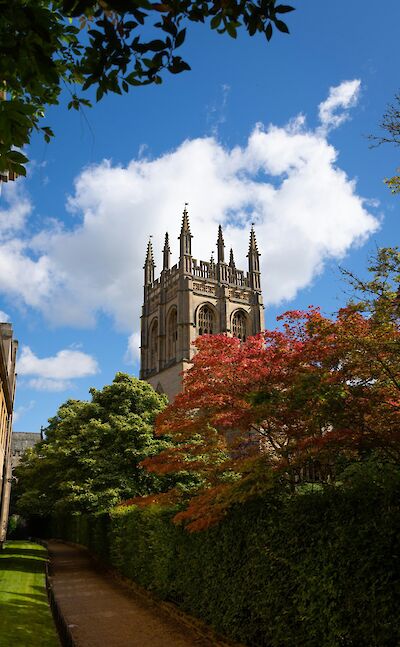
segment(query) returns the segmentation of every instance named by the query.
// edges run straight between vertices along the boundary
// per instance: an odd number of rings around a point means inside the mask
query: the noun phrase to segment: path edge
[[[40,539],[34,538],[33,541],[43,546],[47,552],[47,558],[45,564],[45,583],[47,594],[49,604],[61,647],[78,647],[72,635],[69,625],[65,618],[57,601],[53,588],[51,577],[51,555],[47,542]]]
[[[124,576],[116,569],[102,561],[95,555],[84,545],[73,542],[53,538],[51,540],[71,546],[86,552],[99,570],[107,574],[111,577],[123,587],[133,592],[147,602],[157,607],[164,613],[177,621],[186,625],[202,637],[213,643],[215,647],[246,647],[246,645],[231,641],[220,634],[200,619],[187,613],[174,603],[165,601],[159,598],[152,592],[140,586],[133,580]],[[41,542],[47,548],[50,559],[50,567],[49,586],[54,603],[59,615],[62,628],[65,626],[66,638],[69,642],[62,643],[62,647],[79,647],[72,637],[72,633],[57,603],[51,584],[51,551],[48,550],[47,542]],[[57,618],[54,615],[56,623]]]

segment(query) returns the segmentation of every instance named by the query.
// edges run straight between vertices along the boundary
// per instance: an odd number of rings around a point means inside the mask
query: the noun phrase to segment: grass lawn
[[[32,542],[18,541],[10,541],[5,544],[4,550],[0,552],[0,647],[59,647],[59,642],[48,603],[45,585],[45,563],[47,556],[46,550],[41,546]]]

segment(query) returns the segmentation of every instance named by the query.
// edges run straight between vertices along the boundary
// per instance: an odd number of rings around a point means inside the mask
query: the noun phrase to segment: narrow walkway
[[[55,596],[66,621],[70,628],[77,647],[214,647],[225,644],[204,636],[182,620],[169,614],[167,609],[114,579],[111,574],[98,570],[95,564],[86,551],[63,543],[52,541],[48,545],[51,559],[52,571],[51,579]]]

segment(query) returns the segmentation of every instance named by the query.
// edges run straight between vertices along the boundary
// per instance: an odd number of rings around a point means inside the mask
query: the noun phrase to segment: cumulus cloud
[[[5,323],[10,321],[10,318],[8,314],[1,310],[0,311],[0,322]]]
[[[328,98],[319,104],[319,116],[323,130],[327,130],[338,127],[349,118],[349,109],[357,104],[361,86],[361,81],[358,79],[348,81],[344,81],[339,85],[330,88]]]
[[[35,376],[28,381],[28,385],[32,388],[39,390],[52,391],[61,391],[71,387],[70,379],[75,378],[80,378],[92,375],[98,372],[99,368],[95,359],[91,356],[80,351],[67,349],[59,351],[55,356],[44,358],[38,358],[28,346],[23,346],[18,360],[17,371],[22,376]]]
[[[50,306],[49,302],[50,294],[56,290],[61,278],[56,270],[52,268],[52,262],[44,252],[37,257],[31,255],[30,243],[27,239],[12,238],[2,241],[0,236],[0,289],[1,293],[14,297],[22,303],[35,308],[47,310]]]
[[[13,416],[13,423],[15,423],[21,419],[25,414],[29,412],[33,409],[35,408],[36,402],[35,400],[31,400],[25,405],[21,405],[17,407],[14,409]]]
[[[134,332],[129,336],[127,350],[125,356],[125,361],[129,363],[137,363],[140,359],[140,345],[141,337],[140,332]]]
[[[32,205],[30,199],[26,194],[23,187],[20,182],[8,182],[10,183],[0,185],[2,201],[4,205],[0,210],[0,236],[11,232],[19,230],[25,225],[27,218],[32,211]]]
[[[361,82],[355,80],[345,82],[330,90],[328,98],[319,107],[321,126],[315,129],[308,128],[303,114],[296,117],[284,127],[256,125],[244,146],[227,148],[214,137],[204,137],[185,141],[175,149],[154,159],[139,157],[123,167],[106,160],[83,170],[76,179],[74,192],[68,202],[68,209],[76,215],[78,224],[67,230],[59,226],[45,229],[28,240],[15,236],[0,248],[0,291],[13,293],[24,302],[39,309],[55,324],[86,326],[94,324],[98,312],[108,313],[121,329],[134,333],[129,342],[130,358],[137,358],[140,307],[143,295],[143,263],[148,236],[153,233],[156,261],[160,270],[162,244],[165,231],[169,230],[176,263],[181,215],[184,202],[188,200],[193,238],[193,255],[208,260],[215,245],[218,223],[223,224],[227,248],[233,245],[237,266],[246,269],[246,255],[250,222],[255,221],[262,264],[262,285],[266,304],[276,304],[294,297],[299,290],[307,286],[323,268],[327,259],[343,257],[352,246],[362,244],[379,226],[373,204],[358,194],[356,184],[338,165],[338,152],[328,141],[329,128],[340,125],[357,99]],[[65,375],[50,378],[69,379]]]
[[[33,389],[38,391],[59,392],[65,391],[68,389],[72,389],[74,386],[72,382],[67,380],[60,380],[45,378],[33,378],[28,381],[28,386]]]

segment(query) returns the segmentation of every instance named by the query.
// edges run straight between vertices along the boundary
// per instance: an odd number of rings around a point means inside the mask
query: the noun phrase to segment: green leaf
[[[105,93],[105,91],[101,85],[99,85],[96,91],[96,100],[97,102],[100,101]]]
[[[212,29],[217,29],[219,26],[221,22],[222,18],[222,14],[220,13],[211,18],[210,25]]]
[[[237,38],[237,31],[235,26],[234,23],[230,22],[227,22],[226,27],[226,31],[228,32],[229,36],[235,39]]]
[[[154,63],[153,59],[145,58],[142,59],[142,60],[145,65],[150,69],[154,67],[155,66]]]
[[[52,137],[54,137],[54,133],[50,127],[42,127],[41,129],[44,134],[44,138],[47,144],[48,143],[49,143]]]
[[[25,155],[18,151],[12,151],[9,152],[7,156],[9,160],[13,162],[13,163],[22,164],[28,162],[28,158]]]
[[[278,5],[275,9],[275,13],[287,13],[295,10],[295,8],[291,6],[285,5]]]
[[[186,29],[185,28],[178,32],[178,33],[175,40],[175,47],[177,48],[181,46],[185,40],[186,33]]]
[[[26,177],[26,168],[20,164],[15,163],[13,164],[12,165],[11,170],[18,175],[24,177]],[[27,159],[26,161],[28,162],[29,160]]]
[[[274,22],[278,30],[284,33],[289,33],[289,30],[287,26],[284,22],[277,19],[275,19]]]
[[[156,52],[161,51],[165,49],[165,42],[161,40],[153,40],[148,43],[146,48],[147,50]]]
[[[273,30],[271,22],[269,22],[266,28],[265,33],[268,42],[272,38],[273,32]]]

